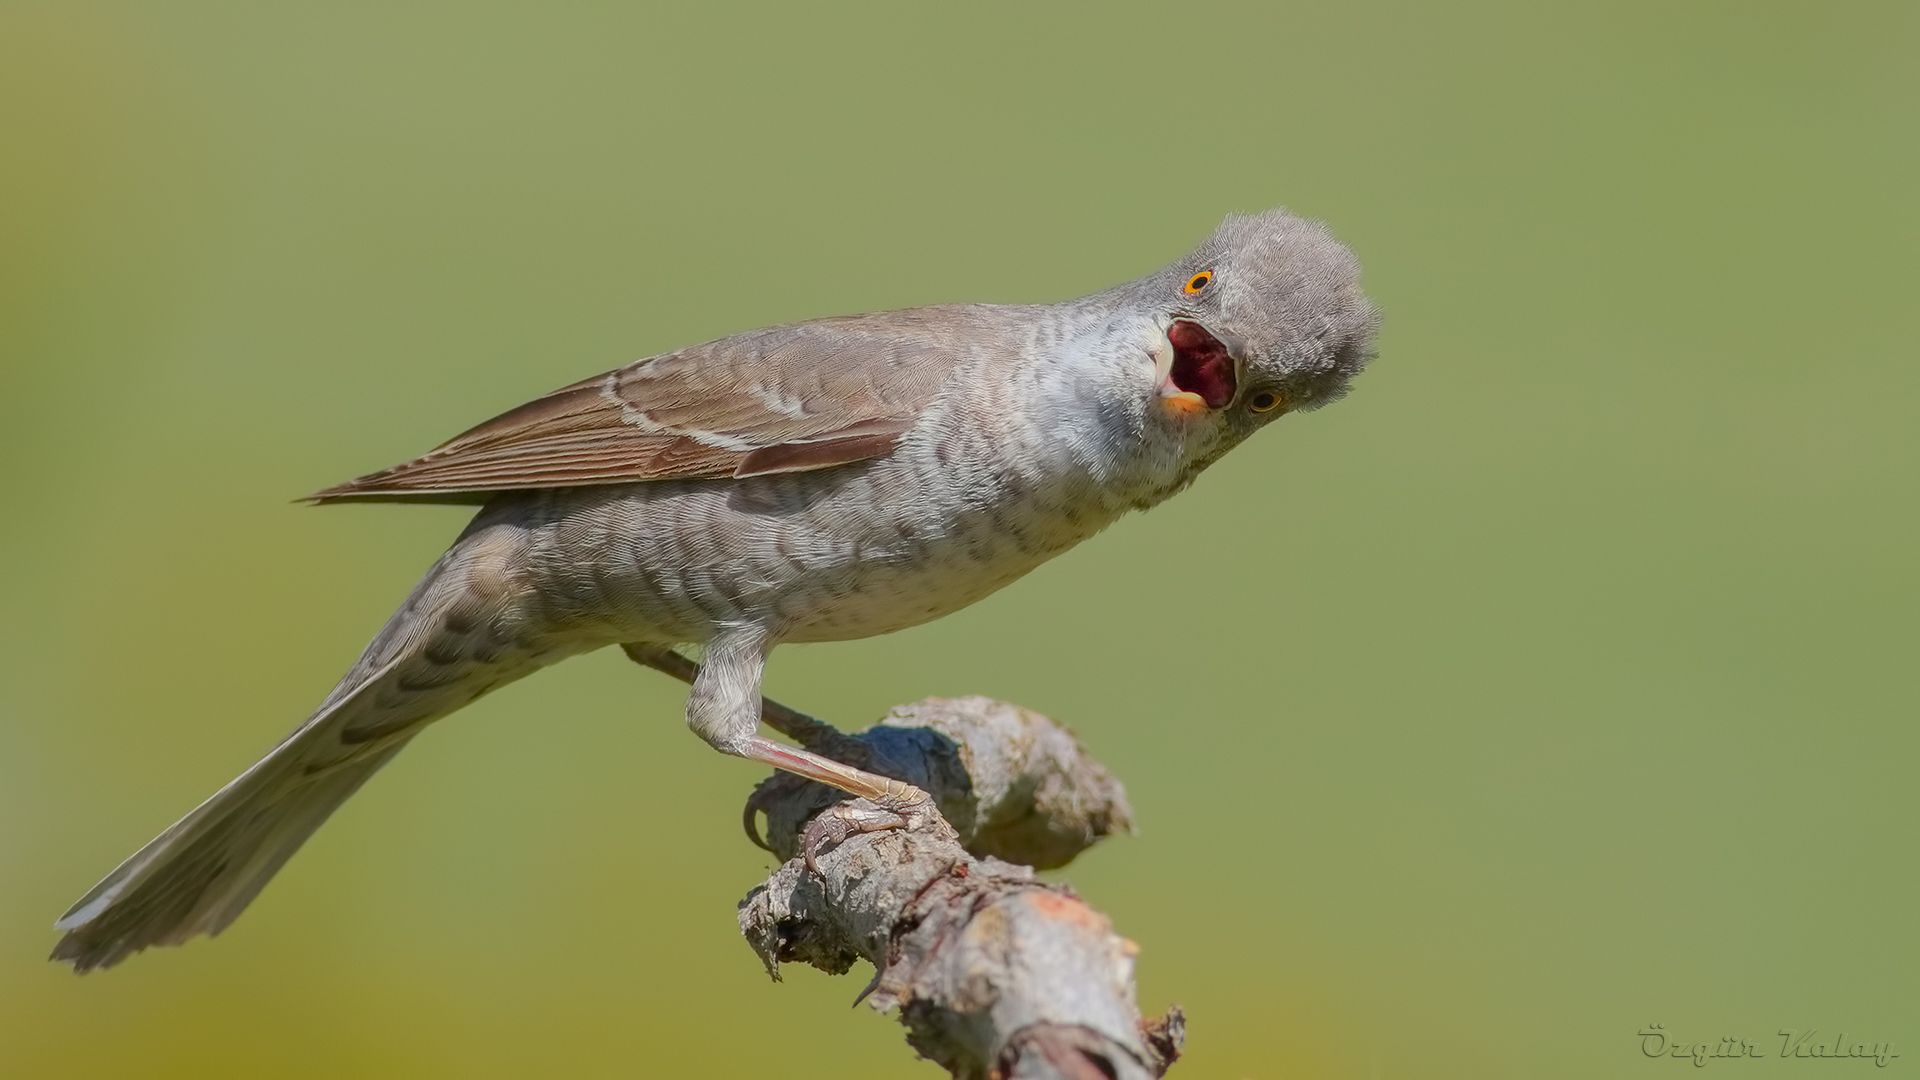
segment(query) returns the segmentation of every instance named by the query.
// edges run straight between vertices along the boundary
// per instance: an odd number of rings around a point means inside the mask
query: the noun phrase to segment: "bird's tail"
[[[230,924],[310,835],[350,796],[428,723],[556,658],[531,640],[518,596],[519,538],[507,529],[472,530],[433,568],[316,713],[253,766],[124,862],[70,909],[56,925],[67,932],[51,954],[81,972],[112,965],[147,946],[179,944],[200,933],[216,934]]]

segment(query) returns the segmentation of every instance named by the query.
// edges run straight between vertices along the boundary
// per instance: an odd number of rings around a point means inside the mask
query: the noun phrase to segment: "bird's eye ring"
[[[1194,275],[1185,283],[1184,292],[1188,294],[1198,294],[1211,282],[1213,275],[1212,271],[1203,271]]]
[[[1271,391],[1261,391],[1251,396],[1248,402],[1249,410],[1255,413],[1264,413],[1269,412],[1278,407],[1282,400],[1280,395]]]

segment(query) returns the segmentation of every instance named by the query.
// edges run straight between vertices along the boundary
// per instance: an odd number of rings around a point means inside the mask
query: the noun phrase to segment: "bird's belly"
[[[952,551],[917,563],[878,561],[853,564],[810,580],[796,580],[778,601],[781,640],[805,642],[850,640],[888,633],[929,622],[977,602],[1036,568],[1047,556],[1025,557],[1013,552]]]
[[[834,499],[816,499],[791,509],[779,498],[782,484],[798,486],[802,478],[770,477],[765,501],[741,497],[743,485],[650,485],[574,507],[546,525],[541,590],[552,618],[600,639],[663,642],[705,641],[721,626],[745,622],[767,626],[778,641],[834,641],[879,635],[930,621],[976,602],[1096,532],[1117,516],[1048,494],[1017,493],[1007,498],[934,509],[884,497],[856,482]]]
[[[1051,491],[1017,488],[1000,492],[1001,497],[922,516],[883,514],[851,530],[841,540],[844,519],[830,518],[825,534],[834,538],[821,558],[795,558],[784,565],[787,574],[773,590],[776,634],[784,641],[848,640],[887,633],[931,621],[979,601],[1100,530],[1116,516]]]

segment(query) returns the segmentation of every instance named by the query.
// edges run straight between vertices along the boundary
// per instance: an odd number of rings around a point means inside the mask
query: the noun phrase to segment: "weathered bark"
[[[933,794],[950,826],[859,834],[819,855],[816,875],[794,856],[799,832],[811,815],[845,795],[780,773],[761,784],[747,810],[767,813],[767,845],[789,861],[741,902],[741,930],[776,980],[781,962],[804,962],[838,975],[865,958],[877,971],[863,995],[877,1010],[898,1009],[913,1048],[961,1078],[1145,1079],[1160,1076],[1177,1056],[1184,1032],[1179,1009],[1146,1025],[1139,1018],[1133,987],[1134,946],[1067,887],[1039,882],[1030,867],[1058,867],[1103,837],[1130,829],[1130,812],[1120,782],[1083,751],[1070,731],[1039,714],[985,698],[930,699],[896,710],[857,737],[862,767],[911,782]]]

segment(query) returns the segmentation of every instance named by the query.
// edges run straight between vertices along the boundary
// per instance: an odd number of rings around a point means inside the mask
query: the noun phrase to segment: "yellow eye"
[[[1211,271],[1203,271],[1192,276],[1186,283],[1183,291],[1188,294],[1196,294],[1203,290],[1211,281],[1213,275]]]
[[[1255,413],[1266,413],[1278,407],[1282,402],[1281,396],[1271,391],[1262,391],[1253,395],[1248,402],[1249,409]]]

